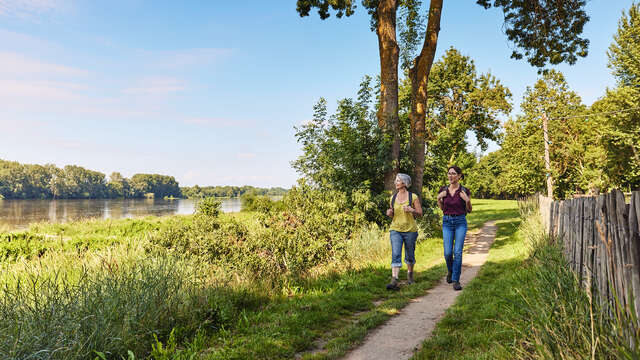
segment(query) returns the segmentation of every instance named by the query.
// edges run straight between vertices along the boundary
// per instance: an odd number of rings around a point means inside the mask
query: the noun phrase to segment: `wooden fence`
[[[545,227],[552,239],[562,243],[564,256],[586,289],[590,289],[594,298],[602,305],[608,305],[609,312],[616,312],[616,315],[627,314],[633,305],[640,316],[640,191],[633,192],[629,203],[625,203],[625,195],[621,192],[615,190],[607,194],[594,197],[585,197],[561,201],[554,201],[543,196],[539,198],[540,209]],[[635,326],[640,327],[640,321],[636,319]]]

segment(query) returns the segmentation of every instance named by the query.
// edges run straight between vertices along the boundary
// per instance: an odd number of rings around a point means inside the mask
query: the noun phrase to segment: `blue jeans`
[[[443,239],[444,255],[448,271],[452,273],[452,282],[459,282],[461,272],[463,247],[467,229],[466,215],[453,216],[445,215],[443,217]]]
[[[391,229],[390,234],[390,239],[392,251],[392,256],[391,267],[401,267],[402,263],[401,259],[403,242],[404,243],[405,253],[405,264],[415,264],[415,251],[416,241],[418,236],[418,232],[399,232]]]

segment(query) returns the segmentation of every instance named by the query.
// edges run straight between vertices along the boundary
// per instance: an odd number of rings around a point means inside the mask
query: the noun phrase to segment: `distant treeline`
[[[52,164],[39,165],[35,164],[25,164],[0,159],[0,199],[85,199],[108,198],[141,198],[151,195],[155,198],[173,197],[178,198],[229,197],[237,197],[246,193],[275,196],[284,195],[288,190],[279,187],[273,188],[258,188],[250,186],[213,186],[201,187],[197,185],[190,187],[179,187],[178,183],[173,176],[153,174],[136,174],[129,178],[125,178],[118,172],[114,172],[110,175],[108,181],[104,173],[86,169],[80,166],[68,165],[63,168],[59,168]]]
[[[197,185],[191,187],[181,187],[182,195],[187,198],[221,197],[238,197],[248,193],[258,195],[279,196],[285,194],[288,190],[280,187],[270,188],[258,188],[250,186],[244,186],[240,187],[234,186],[213,186],[201,187]]]
[[[105,174],[78,166],[68,165],[63,168],[59,168],[52,164],[40,165],[19,163],[0,159],[0,199],[79,199],[102,198],[140,198],[152,193],[155,198],[172,197],[182,197],[178,182],[171,176],[152,174],[136,174],[129,179],[116,172],[112,173],[107,181]]]

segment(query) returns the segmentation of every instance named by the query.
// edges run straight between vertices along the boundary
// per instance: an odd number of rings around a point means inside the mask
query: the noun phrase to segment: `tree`
[[[130,186],[129,181],[125,178],[118,172],[114,172],[110,175],[110,179],[107,185],[109,197],[116,198],[127,198],[131,197],[131,190]]]
[[[383,191],[384,181],[382,177],[384,162],[380,155],[379,147],[383,136],[376,125],[376,114],[372,107],[372,96],[371,77],[365,77],[360,85],[357,100],[349,99],[340,100],[335,114],[327,118],[326,100],[321,98],[314,107],[314,119],[296,130],[297,141],[303,145],[303,154],[291,165],[312,183],[319,187],[335,189],[349,193],[356,189],[366,189],[378,194]]]
[[[586,108],[577,94],[570,90],[562,73],[552,70],[543,75],[532,88],[527,88],[521,107],[523,113],[505,124],[505,137],[502,147],[505,163],[501,177],[507,192],[514,194],[530,194],[542,190],[547,176],[553,176],[555,182],[554,197],[563,198],[571,194],[588,190],[589,180],[581,170],[590,167],[585,161],[585,156],[594,128],[580,116],[586,114]],[[543,162],[544,144],[542,129],[542,114],[548,115],[551,159],[551,173],[547,173]]]
[[[470,189],[475,198],[493,198],[504,199],[513,197],[514,196],[506,191],[504,185],[501,181],[500,176],[503,172],[503,166],[504,162],[502,150],[497,150],[479,158],[476,164],[467,171],[465,175],[464,185]]]
[[[384,134],[383,143],[387,148],[384,172],[384,184],[386,189],[390,190],[394,188],[394,180],[399,168],[399,161],[400,143],[398,117],[398,68],[400,51],[396,36],[396,25],[397,11],[400,4],[410,3],[400,0],[363,0],[362,4],[368,11],[371,16],[371,28],[376,31],[378,39],[380,61],[381,65],[380,82],[380,102],[377,114],[378,125]],[[349,16],[353,14],[356,7],[355,0],[297,0],[297,10],[300,16],[308,16],[311,8],[317,8],[320,18],[324,20],[330,16],[329,7],[336,11],[336,15],[339,19],[344,15]]]
[[[429,187],[440,186],[446,179],[443,170],[455,160],[460,165],[473,165],[476,161],[474,155],[467,152],[466,133],[474,133],[481,148],[486,149],[487,140],[497,140],[500,123],[497,116],[509,112],[511,107],[508,101],[511,95],[508,89],[490,74],[477,74],[473,61],[452,48],[435,64],[429,90],[429,112],[433,121],[428,133],[428,139],[432,144],[427,154],[425,178]],[[327,116],[326,101],[322,97],[314,107],[314,119],[297,130],[296,136],[304,153],[291,165],[315,186],[342,190],[350,194],[357,189],[367,189],[377,195],[384,190],[383,172],[385,159],[382,133],[376,125],[376,115],[373,110],[371,78],[365,77],[360,86],[357,99],[341,99],[335,115]],[[399,133],[399,169],[403,172],[410,172],[413,167],[410,149],[409,114],[411,110],[411,84],[406,79],[399,88],[399,125],[406,130]]]
[[[617,31],[608,52],[609,61],[608,65],[616,78],[618,87],[614,89],[608,89],[604,97],[592,105],[591,111],[596,114],[603,113],[593,117],[593,122],[599,125],[600,129],[598,141],[605,151],[603,171],[611,181],[611,186],[615,187],[636,189],[640,187],[640,36],[640,3],[633,3],[627,13],[623,13],[619,22]]]
[[[618,29],[614,37],[614,42],[611,44],[607,53],[609,60],[608,67],[612,69],[614,75],[620,87],[631,87],[636,89],[640,88],[640,48],[640,3],[633,3],[627,13],[623,13],[618,25]]]
[[[437,46],[443,0],[431,0],[427,14],[427,23],[425,28],[418,15],[422,2],[418,0],[363,0],[362,4],[371,16],[372,29],[377,33],[381,63],[380,106],[378,113],[378,123],[386,137],[392,140],[389,151],[391,164],[385,174],[385,189],[392,189],[390,181],[399,166],[399,135],[402,130],[397,127],[398,67],[399,46],[396,37],[396,20],[399,6],[407,11],[401,11],[407,30],[403,39],[410,49],[417,48],[417,39],[422,36],[421,28],[425,29],[423,46],[408,68],[408,77],[411,83],[411,94],[412,102],[410,120],[411,149],[414,166],[412,190],[421,195],[424,169],[427,104],[427,85]],[[512,57],[518,59],[526,57],[530,64],[540,69],[549,64],[557,64],[562,62],[575,63],[578,56],[585,57],[587,53],[588,40],[579,37],[588,18],[583,9],[585,5],[585,0],[493,0],[476,0],[478,4],[488,9],[492,6],[502,8],[505,16],[505,31],[509,40],[516,45]],[[297,10],[300,16],[308,16],[311,8],[317,8],[321,19],[328,19],[332,8],[338,18],[351,15],[355,12],[356,0],[297,0]]]
[[[446,51],[442,58],[435,63],[432,69],[427,93],[428,97],[427,109],[428,121],[425,131],[425,141],[431,145],[426,151],[425,163],[430,165],[425,172],[425,184],[433,185],[434,180],[446,180],[445,173],[447,167],[461,161],[465,157],[475,162],[475,158],[468,154],[466,136],[469,132],[474,135],[478,144],[483,151],[488,147],[487,140],[498,141],[500,126],[499,116],[508,114],[512,108],[510,104],[511,92],[489,73],[478,75],[473,60],[452,47]]]

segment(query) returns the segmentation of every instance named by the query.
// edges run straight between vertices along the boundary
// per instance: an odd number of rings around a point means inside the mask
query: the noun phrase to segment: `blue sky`
[[[379,73],[377,38],[369,29],[369,17],[362,8],[351,18],[320,20],[316,14],[300,19],[295,10],[295,0],[261,1],[154,1],[132,0],[91,1],[67,0],[0,0],[0,158],[27,163],[74,164],[109,174],[116,170],[128,177],[136,173],[156,173],[174,175],[181,185],[215,185],[292,186],[298,177],[289,164],[301,153],[292,128],[312,118],[312,106],[322,95],[333,107],[338,99],[355,96],[361,77]],[[479,72],[489,71],[511,89],[516,110],[527,86],[531,86],[537,78],[536,70],[523,61],[510,60],[511,48],[502,31],[502,13],[496,9],[484,10],[472,0],[445,0],[437,57],[452,45],[475,60]],[[573,66],[559,65],[569,83],[588,106],[602,94],[615,83],[607,66],[606,50],[613,38],[621,12],[632,4],[631,0],[591,0],[586,8],[591,18],[583,34],[591,40],[589,56]]]

